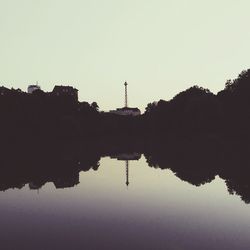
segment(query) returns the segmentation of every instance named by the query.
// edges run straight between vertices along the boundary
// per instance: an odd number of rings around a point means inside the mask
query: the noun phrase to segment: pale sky
[[[144,109],[147,103],[163,99],[168,100],[178,93],[195,84],[208,88],[215,93],[223,88],[227,79],[235,78],[244,69],[250,68],[250,17],[249,13],[250,5],[250,0],[0,0],[0,84],[9,87],[20,88],[26,91],[28,84],[34,84],[37,80],[44,91],[52,91],[54,84],[71,85],[79,89],[79,100],[84,101],[97,101],[102,111],[124,106],[124,81],[128,81],[129,106]]]

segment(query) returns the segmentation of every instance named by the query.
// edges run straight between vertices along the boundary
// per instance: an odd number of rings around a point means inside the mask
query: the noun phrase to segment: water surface
[[[150,167],[143,156],[140,160],[130,160],[128,169],[126,169],[126,161],[105,157],[100,160],[100,165],[97,170],[90,169],[89,171],[79,173],[79,183],[71,187],[63,188],[62,182],[60,188],[56,188],[53,182],[48,182],[40,188],[35,188],[31,182],[20,189],[8,189],[0,194],[0,210],[1,232],[0,236],[2,249],[100,249],[215,249],[250,249],[250,205],[246,204],[239,196],[230,194],[224,180],[217,176],[209,183],[197,186],[191,184],[178,178],[167,166],[165,170]],[[67,182],[64,186],[69,186]]]

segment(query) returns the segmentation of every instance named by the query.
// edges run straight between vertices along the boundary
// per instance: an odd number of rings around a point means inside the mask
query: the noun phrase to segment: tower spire
[[[128,100],[127,91],[127,87],[128,83],[125,81],[124,85],[125,87],[125,106],[127,109],[128,105]]]
[[[126,160],[126,184],[128,187],[129,183],[129,162],[130,161]]]

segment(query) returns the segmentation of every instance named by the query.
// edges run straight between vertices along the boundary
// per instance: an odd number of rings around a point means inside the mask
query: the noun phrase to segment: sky
[[[138,107],[143,110],[149,102],[157,101],[161,99],[170,100],[178,93],[194,85],[198,85],[207,88],[216,93],[224,88],[226,80],[236,78],[242,70],[250,68],[250,17],[249,13],[250,5],[250,0],[95,0],[0,0],[0,84],[9,87],[20,88],[26,92],[28,84],[34,84],[37,80],[44,91],[51,91],[55,85],[70,85],[76,87],[79,91],[79,100],[91,102],[96,101],[102,110],[109,110],[124,106],[124,82],[128,81],[128,102],[130,107]]]

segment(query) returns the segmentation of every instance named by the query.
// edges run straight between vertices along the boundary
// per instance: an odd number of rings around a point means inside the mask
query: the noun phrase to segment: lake
[[[8,188],[0,193],[1,249],[7,250],[24,249],[86,249],[90,250],[101,249],[156,249],[250,249],[250,205],[246,203],[237,194],[229,194],[226,182],[217,175],[210,182],[194,185],[182,180],[172,171],[170,166],[165,169],[150,167],[143,154],[139,160],[130,160],[126,161],[126,157],[101,157],[98,168],[79,172],[73,186],[64,180],[55,184],[49,181],[40,187],[33,183],[25,184],[18,189]]]

